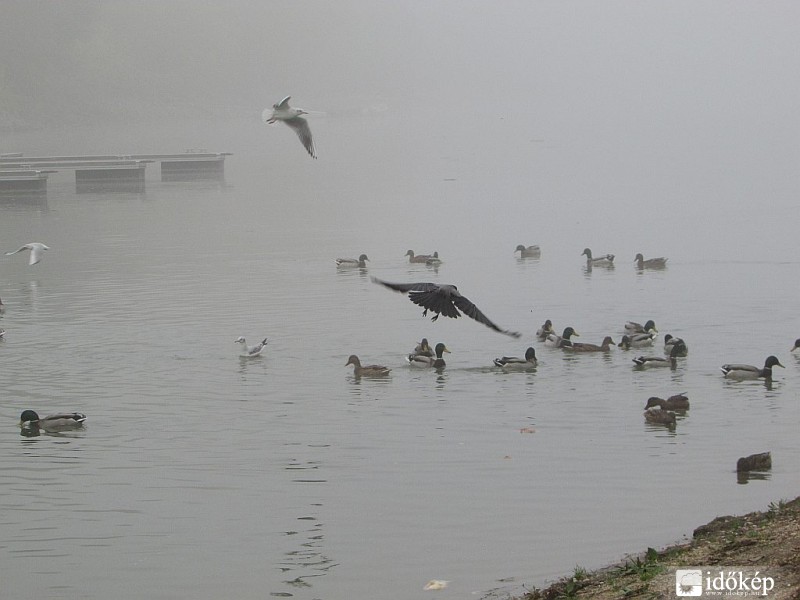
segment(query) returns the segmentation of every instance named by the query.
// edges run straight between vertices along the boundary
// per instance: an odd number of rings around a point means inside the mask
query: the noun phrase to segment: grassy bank
[[[766,597],[775,600],[800,599],[800,497],[789,502],[781,501],[772,503],[762,512],[755,512],[744,515],[720,517],[696,529],[690,542],[658,550],[650,548],[644,554],[630,558],[619,564],[589,573],[577,566],[573,573],[544,589],[534,589],[517,600],[551,600],[567,598],[618,599],[649,599],[676,598],[675,583],[675,569],[705,566],[734,567],[760,567],[762,575],[772,578],[776,584]]]

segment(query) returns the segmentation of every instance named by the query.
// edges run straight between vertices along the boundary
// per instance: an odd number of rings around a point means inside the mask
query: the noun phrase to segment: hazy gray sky
[[[752,116],[779,121],[791,119],[800,99],[798,84],[800,6],[795,2],[670,1],[583,2],[557,1],[313,2],[157,0],[127,1],[72,0],[68,1],[14,0],[4,2],[0,33],[0,50],[4,58],[0,73],[0,110],[29,113],[31,108],[53,115],[65,111],[113,111],[116,106],[195,104],[205,107],[265,105],[288,92],[316,105],[376,100],[428,101],[436,110],[454,102],[489,111],[533,112],[603,132],[620,127],[713,127],[708,118],[736,121],[743,127],[758,127]]]
[[[501,1],[439,0],[431,2],[303,1],[198,2],[194,0],[65,1],[11,0],[4,3],[0,31],[0,129],[28,124],[150,119],[160,114],[241,115],[255,118],[263,108],[289,94],[298,105],[332,114],[382,106],[415,123],[437,122],[443,144],[467,146],[478,127],[482,141],[505,144],[513,158],[517,146],[536,142],[572,146],[568,160],[583,173],[582,184],[589,193],[604,173],[648,173],[647,184],[680,196],[686,188],[699,195],[711,181],[720,197],[732,192],[793,200],[799,187],[800,3],[793,1]],[[747,179],[726,176],[749,171]]]

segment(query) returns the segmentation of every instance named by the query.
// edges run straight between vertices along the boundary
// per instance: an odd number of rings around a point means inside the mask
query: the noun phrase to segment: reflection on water
[[[313,516],[302,516],[297,518],[297,522],[306,526],[298,531],[287,531],[286,535],[294,540],[295,549],[286,551],[284,561],[279,566],[285,577],[291,577],[291,579],[284,580],[283,583],[293,588],[312,587],[315,578],[324,576],[333,568],[338,565],[324,553],[324,544],[323,525]]]
[[[736,476],[738,484],[745,485],[752,481],[765,481],[771,479],[771,474],[768,472],[744,471],[737,471]]]

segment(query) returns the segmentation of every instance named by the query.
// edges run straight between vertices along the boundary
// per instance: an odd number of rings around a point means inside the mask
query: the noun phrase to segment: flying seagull
[[[437,313],[432,317],[432,321],[436,321],[440,315],[452,318],[458,318],[462,313],[498,332],[516,338],[521,337],[520,333],[501,329],[491,321],[468,299],[462,295],[454,285],[427,283],[391,283],[372,277],[371,280],[388,288],[403,293],[408,293],[409,299],[414,303],[424,308],[423,316],[427,316],[428,310]]]
[[[15,254],[26,250],[30,250],[30,254],[29,265],[33,265],[39,262],[42,258],[44,251],[51,249],[43,243],[36,242],[32,242],[22,246],[15,251],[6,253],[7,256]]]
[[[311,132],[307,122],[301,115],[308,114],[304,109],[289,107],[290,96],[287,96],[278,103],[274,104],[271,109],[268,108],[263,111],[262,118],[266,124],[273,124],[277,121],[281,121],[295,131],[304,147],[312,158],[316,159],[316,156]]]

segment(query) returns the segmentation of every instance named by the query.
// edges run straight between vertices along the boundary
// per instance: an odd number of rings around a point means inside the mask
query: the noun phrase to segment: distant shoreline
[[[576,567],[574,573],[559,580],[544,589],[534,588],[516,600],[553,600],[561,598],[588,598],[606,600],[669,598],[677,598],[675,587],[675,568],[690,568],[711,565],[722,567],[759,567],[762,575],[774,579],[774,588],[765,595],[759,596],[776,600],[800,599],[800,496],[791,501],[774,501],[763,511],[752,512],[744,515],[719,517],[694,530],[692,540],[684,544],[676,544],[657,551],[651,548],[644,554],[632,555],[622,562],[591,572]]]

